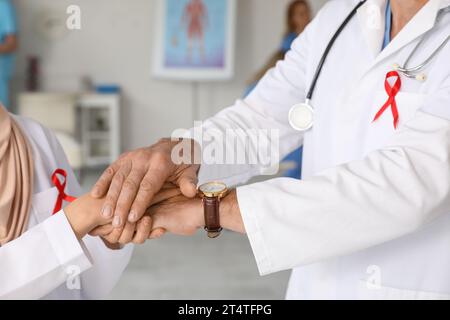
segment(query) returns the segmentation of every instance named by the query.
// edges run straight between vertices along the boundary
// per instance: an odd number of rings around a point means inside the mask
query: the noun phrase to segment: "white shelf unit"
[[[116,94],[81,94],[77,103],[81,113],[81,142],[82,142],[84,166],[89,167],[107,166],[116,160],[120,155],[121,148],[120,137],[120,95]]]

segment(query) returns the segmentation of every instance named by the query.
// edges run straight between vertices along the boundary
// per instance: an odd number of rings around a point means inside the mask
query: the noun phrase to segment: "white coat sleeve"
[[[68,280],[73,270],[82,272],[90,268],[92,264],[81,244],[76,238],[70,225],[65,215],[62,211],[24,233],[21,237],[5,245],[0,248],[0,299],[38,299],[45,296]]]
[[[199,174],[200,183],[206,180],[220,180],[230,185],[234,185],[245,182],[251,177],[270,172],[271,165],[277,165],[281,159],[302,144],[303,136],[289,126],[287,115],[290,108],[294,105],[304,101],[306,94],[306,71],[310,44],[313,40],[313,36],[318,25],[316,18],[294,42],[291,49],[283,60],[267,73],[247,98],[238,101],[232,106],[223,110],[213,117],[202,123],[201,130],[197,128],[192,130],[187,136],[193,138],[202,145],[203,153],[202,165]],[[238,150],[248,150],[246,156],[259,149],[257,145],[262,146],[267,145],[271,147],[266,158],[260,157],[256,164],[249,161],[241,165],[232,164],[225,155],[234,155],[233,160],[238,163],[241,158],[236,155]],[[257,138],[251,136],[257,134]]]
[[[112,250],[107,247],[99,237],[86,236],[81,240],[92,262],[92,267],[84,271],[81,275],[81,295],[83,299],[99,299],[106,298],[118,282],[124,270],[130,261],[133,250],[133,245],[128,245],[120,250]],[[59,167],[64,169],[68,174],[68,194],[73,195],[81,195],[81,189],[73,172],[67,160],[65,153],[54,135],[50,132],[49,139],[56,159]]]
[[[440,215],[448,213],[450,205],[450,83],[448,78],[443,87],[430,97],[422,110],[396,133],[384,147],[370,154],[366,158],[331,168],[318,175],[305,180],[279,179],[238,188],[238,200],[248,235],[261,274],[266,274],[315,262],[336,256],[348,254],[380,244],[414,232]],[[434,105],[443,104],[438,110],[438,116],[430,113],[426,105]]]

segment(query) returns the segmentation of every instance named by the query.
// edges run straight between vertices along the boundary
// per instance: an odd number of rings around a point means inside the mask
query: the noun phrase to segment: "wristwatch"
[[[199,192],[202,199],[204,209],[205,227],[209,238],[216,238],[221,234],[222,228],[220,222],[219,206],[221,198],[225,196],[228,190],[227,186],[223,183],[219,182],[212,182],[201,185],[199,188]]]

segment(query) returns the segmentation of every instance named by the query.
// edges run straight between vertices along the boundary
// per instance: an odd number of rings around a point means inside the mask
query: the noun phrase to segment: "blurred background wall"
[[[94,82],[115,83],[121,85],[123,98],[122,111],[122,149],[129,149],[150,144],[160,137],[169,135],[174,128],[187,128],[192,126],[194,113],[202,119],[233,103],[235,99],[241,96],[249,79],[260,68],[279,45],[285,28],[285,9],[290,0],[237,0],[237,14],[236,65],[234,78],[228,82],[206,83],[200,84],[198,88],[198,106],[193,106],[191,102],[196,89],[191,83],[154,80],[151,76],[152,48],[155,32],[155,0],[13,0],[16,6],[19,23],[19,48],[13,85],[12,100],[23,88],[27,56],[36,55],[41,58],[41,82],[43,91],[73,91],[80,87],[80,79],[88,75]],[[82,29],[68,32],[53,40],[46,39],[39,30],[43,15],[48,11],[66,18],[66,7],[72,4],[80,5],[82,12]],[[321,7],[326,0],[315,0],[310,1],[314,11]]]

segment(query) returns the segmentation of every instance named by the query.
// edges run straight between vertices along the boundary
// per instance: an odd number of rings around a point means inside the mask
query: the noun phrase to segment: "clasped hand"
[[[167,232],[185,236],[193,235],[196,231],[204,225],[203,212],[201,200],[197,197],[191,198],[182,195],[178,187],[172,185],[165,188],[159,193],[155,197],[150,208],[147,209],[143,217],[138,221],[134,223],[127,222],[125,226],[116,228],[110,223],[98,227],[89,233],[93,236],[100,236],[108,244],[119,244],[124,245],[128,243],[142,244],[148,239],[156,239],[161,237]]]
[[[154,239],[159,238],[168,232],[180,235],[192,235],[203,225],[202,208],[201,199],[197,198],[188,198],[181,194],[180,189],[172,184],[165,184],[159,193],[155,195],[151,203],[151,207],[146,210],[144,216],[138,221],[134,223],[127,223],[122,227],[114,227],[112,218],[106,218],[99,213],[105,202],[104,198],[96,199],[88,195],[83,196],[78,199],[66,207],[64,211],[74,231],[77,238],[81,239],[88,234],[92,236],[100,236],[108,247],[115,249],[129,243],[142,244],[148,239]]]
[[[119,244],[123,245],[131,242],[139,244],[147,240],[161,237],[164,233],[169,232],[181,235],[191,235],[205,225],[204,221],[202,201],[197,195],[197,176],[200,165],[194,162],[177,164],[172,159],[173,153],[191,154],[191,159],[199,159],[200,147],[193,140],[185,139],[180,142],[167,139],[162,139],[153,146],[136,150],[123,155],[104,172],[94,187],[90,195],[86,195],[67,207],[65,211],[74,230],[79,238],[88,233],[92,235],[102,237],[106,244],[111,246]],[[235,192],[234,191],[221,201],[221,221],[223,227],[241,233],[245,232]],[[76,211],[82,215],[75,215]]]

